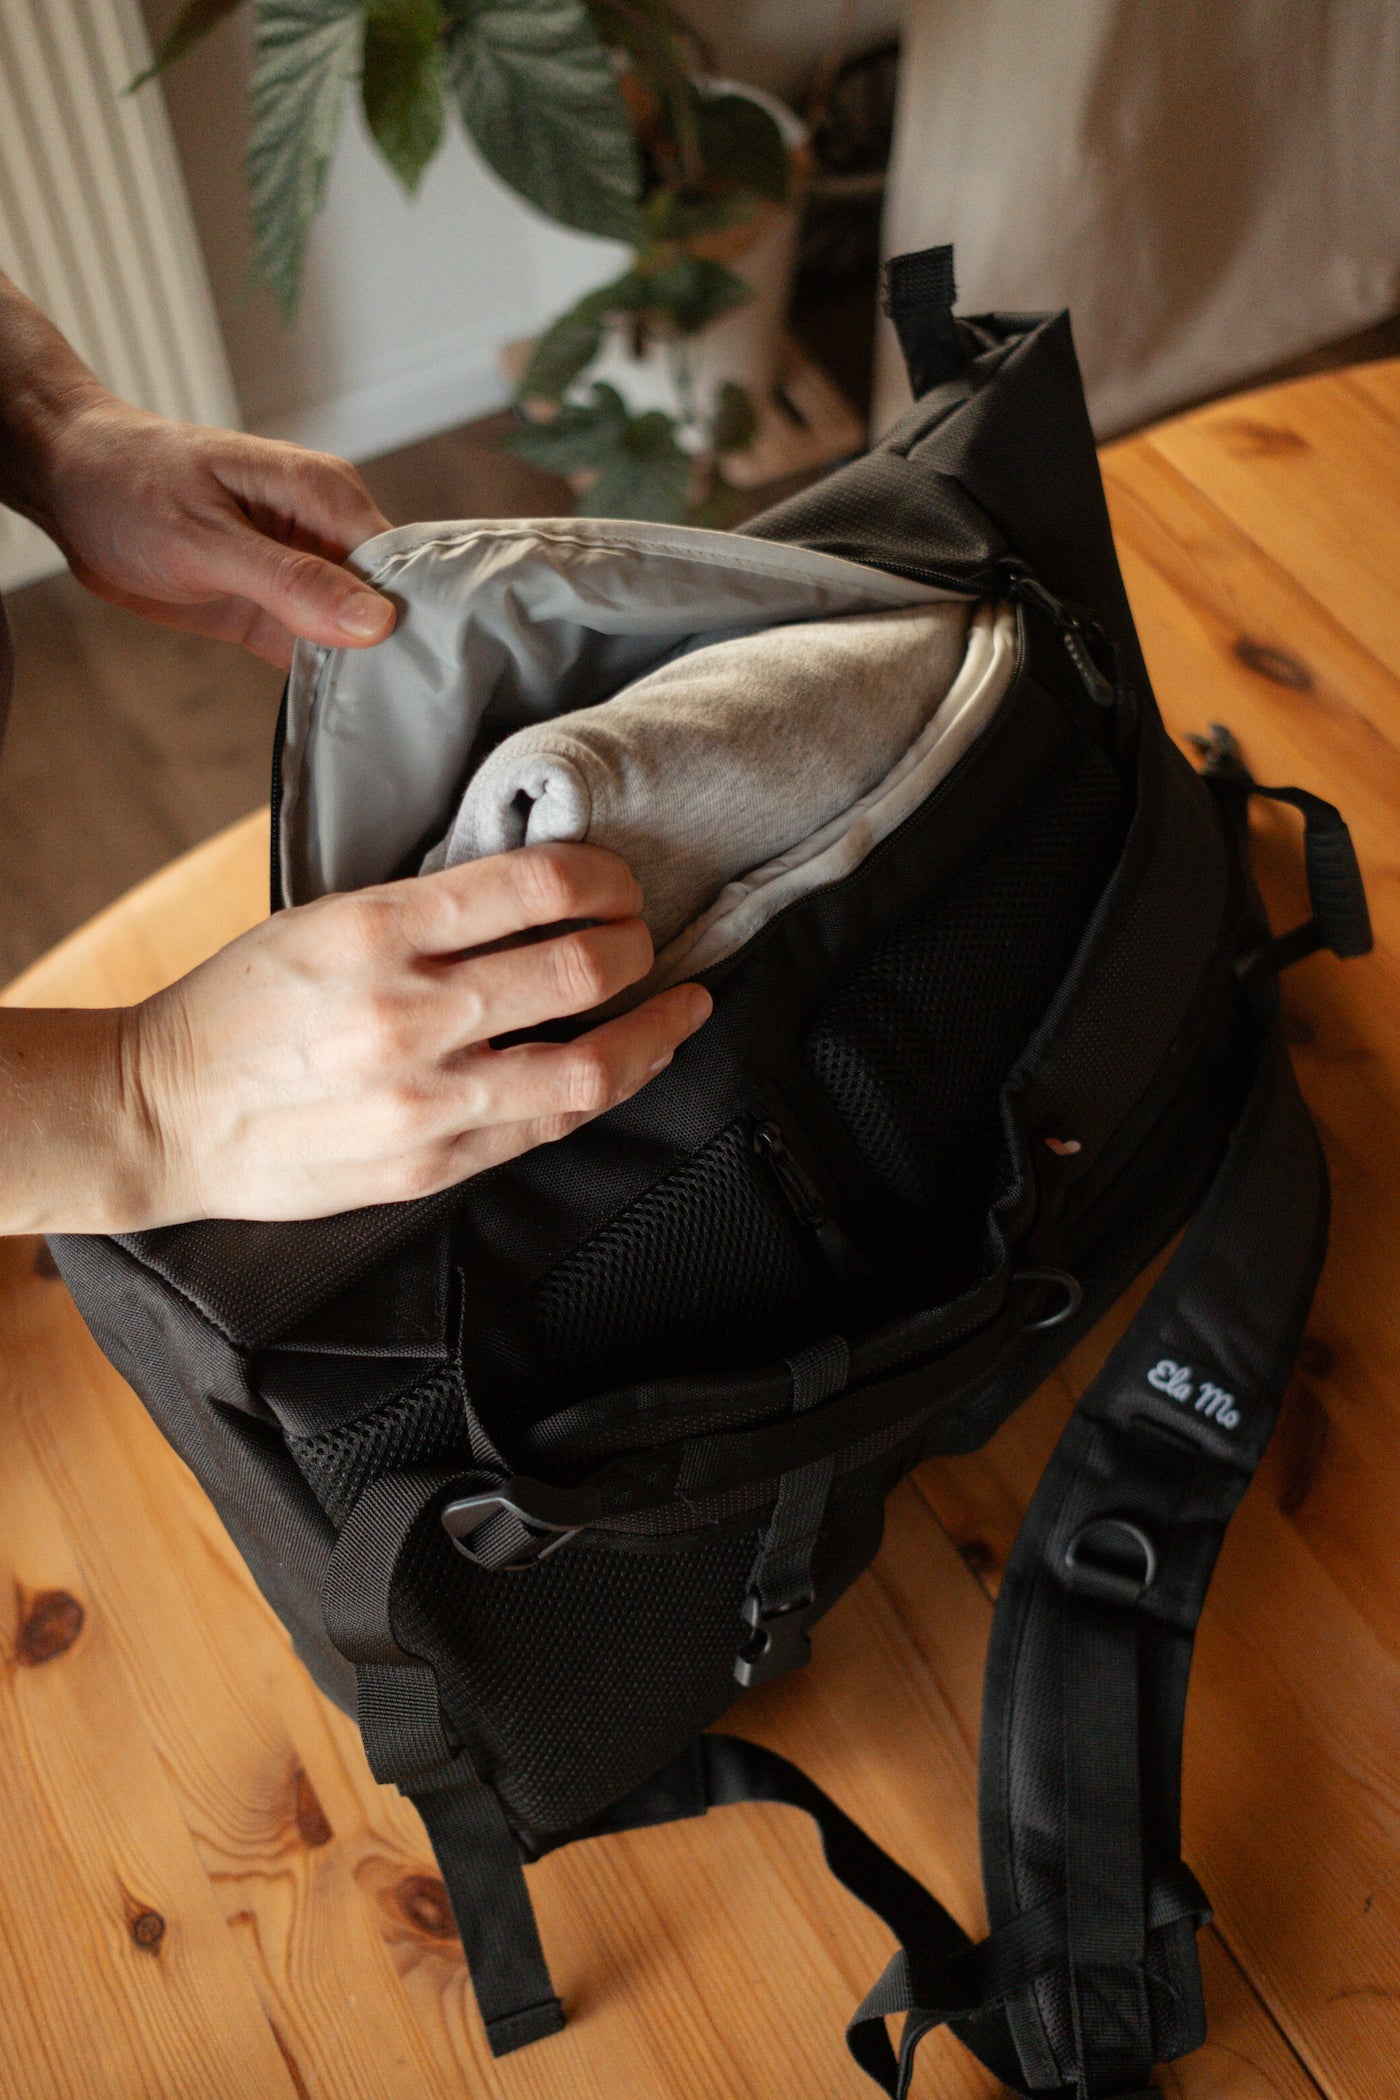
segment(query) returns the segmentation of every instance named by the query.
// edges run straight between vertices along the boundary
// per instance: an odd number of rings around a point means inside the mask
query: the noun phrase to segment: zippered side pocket
[[[775,1118],[766,1116],[755,1122],[752,1141],[754,1153],[762,1161],[795,1219],[805,1229],[826,1265],[849,1298],[860,1302],[869,1297],[875,1281],[875,1269],[831,1212],[821,1190],[792,1151],[783,1126]]]

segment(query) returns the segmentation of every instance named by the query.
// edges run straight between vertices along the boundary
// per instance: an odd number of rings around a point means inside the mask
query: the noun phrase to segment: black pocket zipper
[[[769,1118],[755,1124],[752,1141],[754,1153],[764,1162],[793,1215],[812,1236],[829,1269],[848,1292],[866,1294],[875,1280],[875,1270],[831,1214],[821,1191],[791,1151],[781,1125]]]

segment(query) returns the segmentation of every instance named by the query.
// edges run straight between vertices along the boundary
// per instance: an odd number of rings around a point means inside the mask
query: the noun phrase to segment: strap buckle
[[[574,1520],[574,1498],[541,1482],[516,1477],[494,1489],[472,1493],[452,1499],[442,1508],[440,1521],[456,1549],[475,1564],[493,1572],[527,1568],[548,1557],[586,1528]]]
[[[810,1627],[815,1610],[814,1598],[765,1611],[757,1594],[751,1591],[742,1604],[742,1617],[754,1631],[742,1642],[734,1662],[734,1677],[746,1689],[775,1679],[805,1665],[811,1657]]]

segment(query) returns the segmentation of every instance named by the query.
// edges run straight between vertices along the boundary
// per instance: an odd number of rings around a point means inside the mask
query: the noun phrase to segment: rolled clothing
[[[470,779],[447,839],[424,862],[425,871],[544,841],[585,841],[610,848],[628,863],[643,890],[643,913],[658,951],[708,908],[726,883],[798,844],[860,799],[890,771],[937,711],[963,663],[970,617],[968,604],[951,602],[781,626],[707,645],[667,662],[604,702],[519,731],[499,744]]]

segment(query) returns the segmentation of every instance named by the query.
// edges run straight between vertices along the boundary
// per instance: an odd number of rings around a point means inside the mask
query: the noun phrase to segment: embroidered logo
[[[1198,1378],[1192,1366],[1163,1357],[1146,1375],[1148,1384],[1182,1406],[1189,1406],[1222,1429],[1231,1431],[1238,1427],[1241,1417],[1235,1396],[1212,1381]]]

